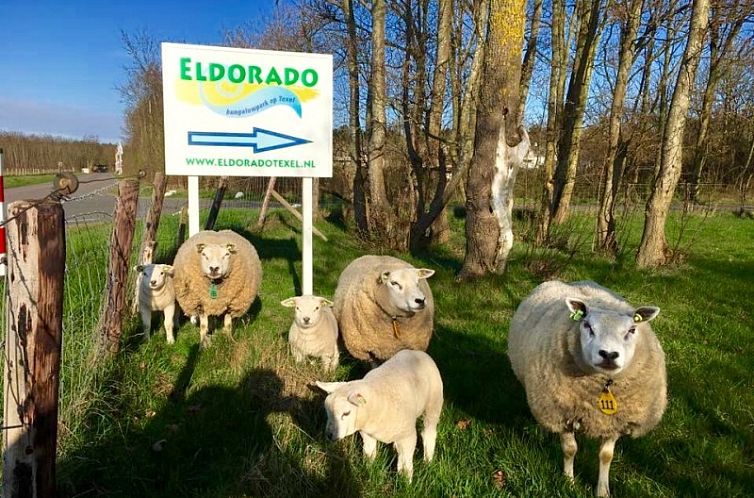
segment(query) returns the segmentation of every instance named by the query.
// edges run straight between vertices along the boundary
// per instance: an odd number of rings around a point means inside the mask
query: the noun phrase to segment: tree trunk
[[[371,75],[369,81],[371,113],[368,159],[368,165],[370,220],[373,224],[371,228],[372,234],[381,238],[386,242],[388,246],[392,246],[393,230],[392,217],[387,199],[384,176],[385,166],[386,122],[386,93],[385,70],[385,23],[386,11],[385,0],[375,0],[372,11],[372,42]]]
[[[702,48],[703,38],[709,16],[709,0],[693,0],[692,13],[687,43],[683,56],[671,103],[662,143],[660,169],[646,207],[646,215],[643,234],[637,257],[637,265],[641,267],[653,267],[662,265],[668,262],[668,246],[665,234],[665,227],[668,213],[681,171],[683,139],[687,113],[689,105],[690,90],[693,86]]]
[[[559,144],[555,178],[553,206],[551,210],[554,222],[561,223],[565,221],[568,215],[575,181],[580,149],[580,141],[583,125],[583,120],[590,84],[596,47],[599,42],[600,15],[602,10],[602,0],[579,0],[579,31],[577,41],[577,48],[563,112],[563,129]]]
[[[490,17],[479,106],[477,112],[474,155],[467,183],[466,252],[459,279],[475,278],[490,272],[501,271],[505,266],[505,260],[501,258],[501,224],[505,222],[499,218],[501,201],[506,193],[499,192],[501,185],[496,166],[496,158],[501,156],[504,160],[508,157],[507,142],[503,121],[504,109],[518,110],[518,96],[520,80],[521,56],[525,19],[525,4],[523,0],[491,0]],[[493,179],[498,190],[493,192]]]
[[[622,161],[617,155],[621,137],[621,123],[629,73],[635,59],[635,43],[641,16],[643,0],[630,0],[622,5],[626,10],[626,18],[622,25],[619,55],[619,61],[610,115],[608,142],[608,150],[603,164],[603,168],[600,205],[597,217],[597,223],[596,244],[599,249],[604,250],[613,255],[617,254],[618,248],[615,230],[614,203],[618,189],[620,174],[618,168],[622,167]]]
[[[343,9],[345,13],[347,28],[347,53],[350,95],[349,110],[349,128],[351,139],[351,158],[355,165],[355,174],[353,182],[353,205],[355,222],[358,231],[365,234],[368,230],[367,206],[365,190],[365,176],[361,150],[360,99],[360,94],[358,64],[358,45],[353,0],[343,0]]]
[[[536,245],[542,245],[548,240],[552,216],[551,207],[554,201],[554,176],[556,156],[557,152],[556,148],[559,141],[560,124],[560,118],[567,60],[567,46],[565,37],[565,0],[553,0],[552,5],[553,10],[552,19],[551,56],[550,76],[547,109],[546,142],[543,170],[544,182],[536,236]]]
[[[519,95],[520,97],[518,109],[516,114],[511,122],[518,123],[523,121],[530,83],[536,59],[538,40],[538,35],[542,14],[542,10],[543,0],[534,0],[533,11],[530,27],[530,32],[522,65]]]

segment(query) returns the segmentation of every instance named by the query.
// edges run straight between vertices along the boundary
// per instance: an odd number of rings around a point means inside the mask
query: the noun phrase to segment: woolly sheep
[[[150,338],[152,311],[164,311],[164,326],[168,344],[174,344],[174,332],[175,292],[173,277],[174,273],[172,266],[163,264],[136,265],[135,270],[140,273],[140,277],[137,291],[139,312],[140,313],[145,337]]]
[[[306,356],[315,356],[321,359],[325,371],[330,372],[337,368],[339,361],[339,354],[337,342],[338,334],[337,323],[331,308],[332,302],[322,297],[310,295],[287,298],[280,303],[285,307],[295,307],[294,320],[289,329],[289,344],[296,363],[302,362]]]
[[[224,332],[230,334],[232,326],[232,319],[242,316],[250,307],[257,295],[262,276],[261,262],[254,247],[245,239],[231,230],[213,231],[207,230],[198,232],[183,243],[177,252],[174,262],[176,297],[180,306],[187,315],[198,315],[200,324],[200,339],[202,346],[208,345],[208,317],[224,315]]]
[[[346,348],[352,356],[358,359],[371,361],[388,359],[402,349],[426,350],[433,332],[434,300],[426,279],[434,274],[434,270],[415,268],[408,263],[394,257],[367,255],[356,259],[348,265],[340,275],[334,297],[334,311]]]
[[[346,382],[316,382],[317,386],[329,394],[325,400],[327,419],[326,434],[330,440],[339,440],[359,431],[362,439],[364,456],[372,461],[376,455],[376,441],[394,445],[398,455],[398,471],[404,473],[410,482],[413,474],[413,457],[417,439],[416,426],[417,419],[423,415],[422,439],[424,452],[424,460],[428,462],[433,458],[436,440],[436,429],[443,405],[443,386],[441,377],[436,365],[429,355],[421,351],[403,350],[380,366],[370,371],[363,379]]]
[[[555,280],[540,284],[520,305],[512,318],[508,343],[508,352],[514,373],[524,386],[529,406],[536,420],[548,430],[560,434],[564,460],[564,473],[573,480],[573,463],[577,448],[574,432],[580,429],[588,436],[600,439],[597,497],[609,496],[609,470],[616,441],[622,435],[640,437],[659,424],[667,403],[664,353],[649,323],[659,314],[659,308],[652,306],[634,308],[618,295],[590,280],[567,284]]]

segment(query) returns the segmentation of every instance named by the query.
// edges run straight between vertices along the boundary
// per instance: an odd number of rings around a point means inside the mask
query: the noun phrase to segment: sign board
[[[209,176],[332,177],[332,114],[333,86],[332,55],[270,51],[167,43],[162,43],[162,60],[166,175]]]

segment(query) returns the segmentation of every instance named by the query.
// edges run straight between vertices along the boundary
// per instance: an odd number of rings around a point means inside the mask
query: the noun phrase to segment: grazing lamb
[[[512,318],[508,344],[508,352],[514,372],[524,386],[529,406],[536,420],[547,429],[560,434],[564,460],[564,473],[573,480],[573,463],[577,448],[574,432],[581,429],[587,436],[601,439],[599,454],[599,474],[596,493],[600,497],[609,496],[609,470],[616,441],[622,435],[638,437],[648,432],[659,423],[667,404],[665,359],[663,351],[649,323],[659,314],[659,308],[651,306],[634,308],[618,295],[591,281],[567,283],[552,281],[539,285],[520,305]]]
[[[434,270],[415,268],[408,263],[394,257],[369,255],[360,257],[349,264],[340,275],[334,297],[334,311],[346,349],[357,359],[371,361],[388,359],[402,349],[426,350],[433,332],[434,300],[426,279],[434,274]]]
[[[289,344],[294,358],[297,363],[302,362],[306,356],[315,356],[321,359],[325,371],[330,372],[337,368],[339,361],[339,354],[337,342],[338,334],[337,322],[331,308],[332,302],[322,297],[307,295],[292,297],[281,302],[282,306],[295,308],[294,320],[289,329]]]
[[[174,334],[175,291],[173,278],[174,272],[172,266],[163,264],[136,265],[135,270],[141,274],[138,290],[138,304],[145,336],[149,339],[151,328],[152,311],[164,311],[164,326],[168,344],[175,343]]]
[[[371,460],[376,456],[376,442],[393,443],[398,455],[398,471],[404,473],[410,482],[413,474],[413,457],[417,440],[416,425],[418,417],[424,415],[422,437],[425,461],[431,461],[435,451],[436,429],[443,405],[443,386],[441,377],[436,365],[429,355],[421,351],[402,350],[379,367],[372,370],[362,379],[348,382],[316,382],[317,386],[329,394],[324,401],[328,419],[326,433],[330,440],[339,440],[358,431],[362,438],[364,456]]]
[[[257,296],[262,276],[261,262],[254,247],[245,239],[231,230],[216,231],[199,231],[183,243],[176,254],[174,265],[176,297],[180,306],[187,315],[198,315],[200,324],[200,339],[202,347],[209,345],[208,328],[208,317],[224,315],[224,332],[230,334],[232,326],[232,319],[242,316],[249,308]]]

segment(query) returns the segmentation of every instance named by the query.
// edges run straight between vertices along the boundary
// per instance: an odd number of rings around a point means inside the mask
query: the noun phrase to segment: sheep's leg
[[[424,460],[429,463],[433,457],[435,449],[437,432],[436,428],[439,421],[442,408],[443,400],[442,396],[435,396],[431,401],[425,412],[423,423],[422,438],[424,453]]]
[[[394,443],[398,456],[398,471],[404,474],[410,483],[412,481],[413,471],[413,457],[415,450],[417,438],[416,432],[414,429],[409,436],[399,440]]]
[[[377,440],[364,432],[360,431],[361,436],[363,444],[363,451],[364,457],[369,460],[373,460],[376,456]]]
[[[165,308],[164,313],[164,325],[166,332],[166,338],[168,344],[174,344],[175,341],[173,327],[174,329],[174,319],[175,305],[173,304]]]
[[[323,357],[323,364],[326,372],[332,372],[338,367],[339,363],[339,354],[337,349],[332,353]]]
[[[200,330],[200,346],[205,347],[209,346],[210,341],[208,335],[208,315],[204,314],[199,314]]]
[[[301,350],[296,347],[291,347],[291,352],[295,362],[298,364],[302,363],[305,359],[305,355]]]
[[[144,336],[149,340],[151,329],[151,319],[152,311],[149,309],[141,308],[140,312],[142,321],[143,329]]]
[[[599,453],[599,458],[600,462],[599,467],[599,474],[596,493],[597,497],[607,497],[610,495],[609,488],[609,470],[613,457],[615,444],[618,438],[614,437],[603,440],[600,446]]]
[[[229,335],[230,337],[232,330],[232,317],[230,313],[226,312],[224,316],[224,322],[223,331],[224,333]]]
[[[570,431],[565,431],[560,434],[561,438],[561,446],[564,457],[564,473],[570,480],[574,480],[574,461],[578,446],[575,437],[574,432]]]

